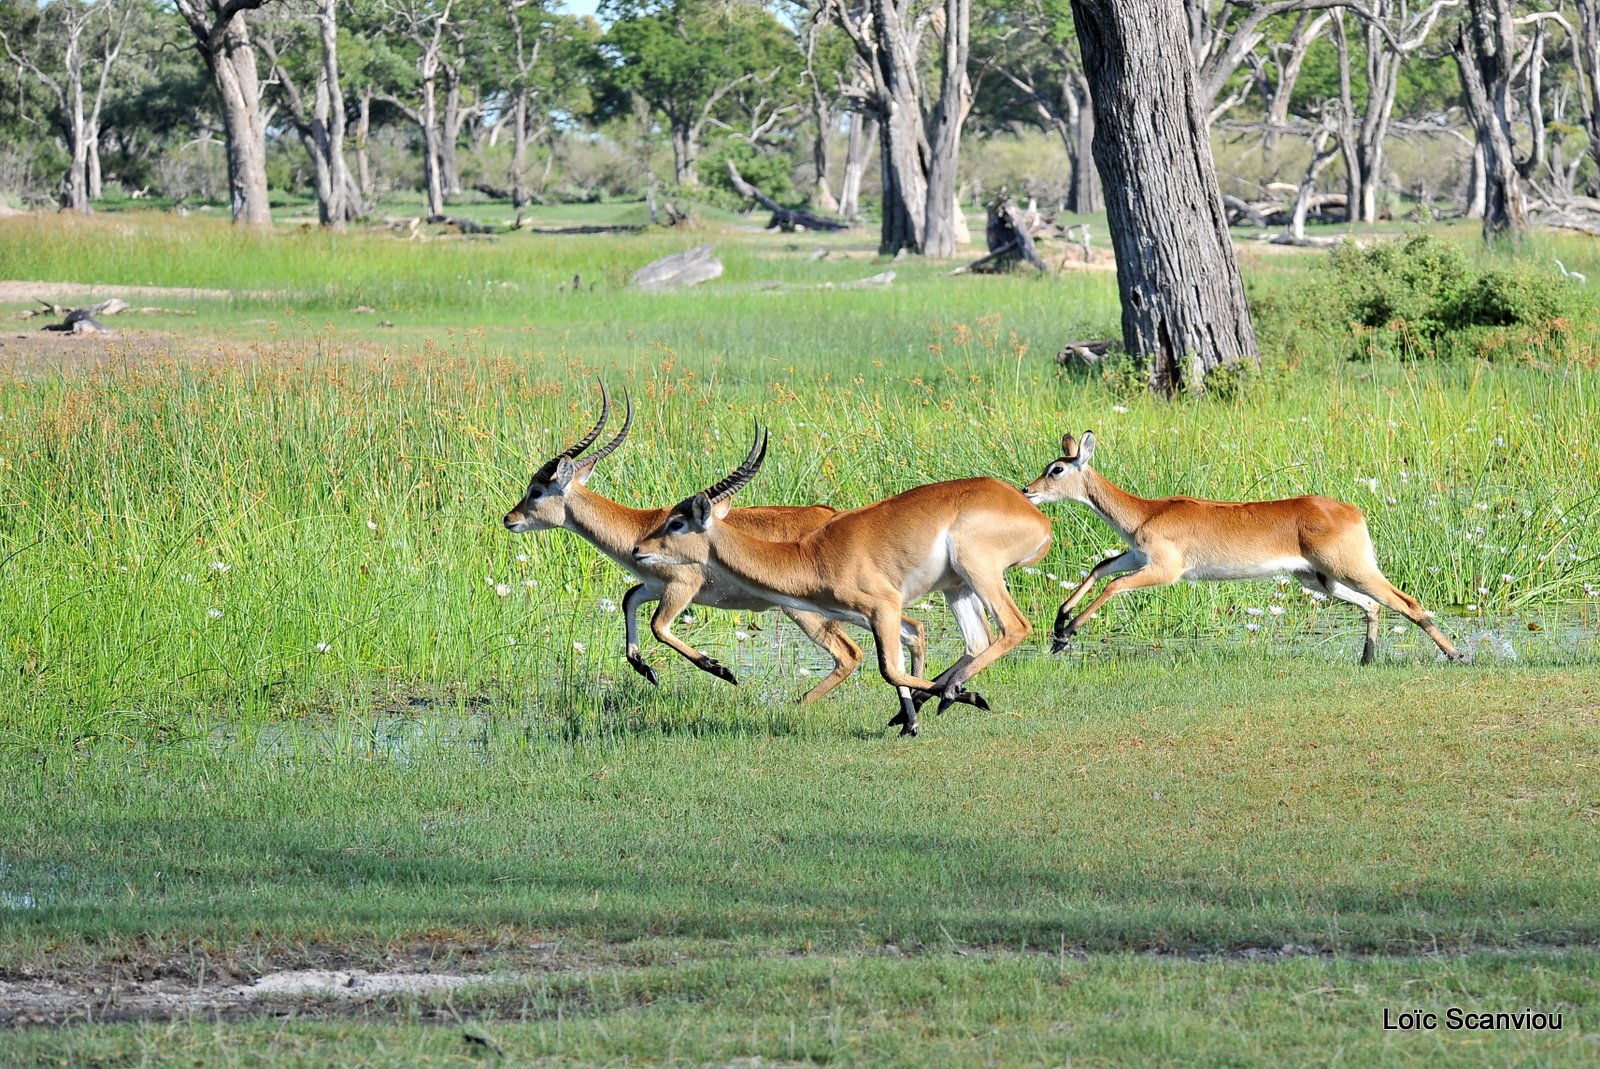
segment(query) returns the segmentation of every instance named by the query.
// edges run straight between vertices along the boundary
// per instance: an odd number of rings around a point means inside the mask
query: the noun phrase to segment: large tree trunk
[[[967,113],[970,88],[966,74],[970,49],[970,0],[945,0],[941,92],[930,123],[928,179],[922,252],[932,258],[952,258],[956,252],[959,206],[956,193],[957,161],[960,131]]]
[[[696,131],[691,123],[673,118],[671,131],[674,157],[675,181],[681,186],[693,186],[698,184],[698,176],[695,165],[697,156]]]
[[[368,149],[373,88],[369,85],[364,87],[359,97],[358,120],[355,135],[355,143],[357,174],[357,187],[363,199],[370,199],[373,191]]]
[[[227,154],[232,218],[238,226],[268,226],[271,222],[265,167],[265,126],[260,106],[260,89],[255,56],[245,18],[245,11],[260,7],[264,0],[232,0],[220,12],[204,0],[174,0],[189,27],[219,94]]]
[[[1093,157],[1093,146],[1095,131],[1094,111],[1087,83],[1078,73],[1073,79],[1084,83],[1070,90],[1075,94],[1081,93],[1074,121],[1068,126],[1068,135],[1071,139],[1068,152],[1071,169],[1069,210],[1079,214],[1090,214],[1099,211],[1104,206],[1099,176]]]
[[[91,122],[87,133],[86,144],[87,178],[86,177],[88,198],[92,201],[102,199],[104,194],[100,149],[100,134],[98,124]]]
[[[858,111],[852,111],[848,127],[847,149],[839,201],[838,214],[847,219],[856,218],[860,213],[860,195],[861,187],[871,155],[872,147],[877,138],[877,120]]]
[[[526,162],[528,142],[527,101],[525,91],[517,90],[512,120],[513,130],[513,149],[511,169],[511,182],[513,206],[519,211],[527,205],[528,199],[526,184]]]
[[[1526,210],[1513,148],[1511,121],[1511,87],[1516,59],[1516,35],[1509,0],[1471,0],[1471,11],[1452,44],[1469,114],[1476,131],[1478,143],[1484,154],[1485,198],[1483,216],[1483,236],[1486,241],[1506,240],[1519,245],[1526,230]]]
[[[464,118],[461,105],[461,94],[459,73],[447,67],[445,75],[446,88],[444,110],[437,143],[439,158],[440,181],[445,195],[454,197],[462,193],[462,187],[459,174],[457,147]]]
[[[1152,390],[1164,394],[1203,389],[1207,374],[1220,367],[1256,359],[1257,348],[1216,179],[1203,104],[1197,93],[1182,8],[1163,4],[1154,10],[1140,0],[1071,0],[1095,112],[1094,156],[1105,185],[1109,225],[1116,254],[1126,350],[1144,360]]]

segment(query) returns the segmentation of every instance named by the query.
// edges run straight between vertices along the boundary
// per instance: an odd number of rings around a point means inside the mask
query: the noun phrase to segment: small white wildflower
[[[1466,611],[1470,612],[1474,612],[1478,611],[1479,607],[1478,603],[1470,603],[1466,605]]]
[[[1129,410],[1128,406],[1118,405],[1112,405],[1112,411],[1121,414],[1126,414]]]
[[[1033,567],[1025,567],[1024,570],[1025,574],[1032,575],[1040,575],[1040,569]]]
[[[1310,598],[1316,601],[1323,601],[1328,600],[1328,595],[1322,592],[1313,590],[1308,590],[1307,592]]]
[[[369,519],[366,522],[368,529],[372,531],[377,531],[379,525],[375,520]]]
[[[503,583],[499,583],[494,588],[496,595],[503,598],[508,596],[512,591],[510,585]]]
[[[515,559],[519,563],[527,563],[530,559],[527,554],[518,554]]]
[[[1488,503],[1484,502],[1476,502],[1473,507],[1479,511],[1488,511],[1490,507]]]
[[[332,648],[331,644],[327,642],[318,642],[315,646],[315,651],[319,654],[326,654],[331,652]]]
[[[1264,616],[1265,610],[1261,608],[1252,606],[1245,609],[1246,613],[1251,616]]]
[[[530,578],[522,580],[524,587],[529,589],[533,589],[537,587],[537,580]]]
[[[797,670],[797,675],[801,677],[807,677],[811,675],[811,670],[802,667]]]
[[[736,640],[741,642],[749,640],[749,632],[742,630],[737,630],[735,633]]]
[[[1060,580],[1059,583],[1060,588],[1069,590],[1075,588],[1080,584],[1067,580]]]
[[[1275,617],[1283,615],[1285,611],[1284,607],[1281,605],[1275,604],[1268,607],[1268,612]]]
[[[1392,506],[1398,504],[1398,499],[1392,496],[1385,496],[1385,504]]]
[[[614,600],[607,598],[601,598],[598,603],[599,609],[604,612],[616,612],[618,607]]]
[[[1429,573],[1435,575],[1440,574],[1442,569],[1438,566],[1429,566],[1428,569]]]
[[[572,646],[574,650],[579,653],[583,653],[586,652],[586,646],[580,642],[573,642]]]
[[[680,618],[683,623],[687,625],[691,625],[697,623],[697,617],[692,614],[685,614]]]
[[[1379,489],[1380,483],[1379,479],[1375,477],[1363,478],[1358,477],[1355,481],[1359,484],[1365,485],[1369,491],[1376,493]]]
[[[802,428],[806,426],[806,422],[797,422],[796,426]]]
[[[224,615],[223,611],[219,608],[214,607],[207,610],[207,617],[214,620],[221,619]]]
[[[1405,626],[1401,625],[1398,625],[1391,627],[1391,633],[1399,634],[1405,632],[1406,630]]]
[[[1492,440],[1496,446],[1504,446],[1506,442],[1503,436],[1497,435]]]
[[[232,569],[232,565],[222,561],[213,561],[210,565],[211,569],[219,573],[226,573]]]
[[[1249,622],[1244,625],[1246,630],[1249,632],[1257,632],[1260,628],[1260,624],[1255,622]]]
[[[1084,570],[1080,569],[1079,574],[1080,578],[1087,578],[1089,574],[1088,570]]]
[[[491,586],[495,585],[495,579],[491,576],[485,576],[484,580],[486,584]]]
[[[1477,592],[1481,595],[1486,595],[1490,592],[1488,586],[1481,586],[1477,588]]]
[[[509,646],[513,646],[517,645],[517,640],[515,636],[508,635],[506,638],[506,644]]]
[[[1059,580],[1060,577],[1056,573],[1050,572],[1046,574],[1047,578],[1051,580]]]
[[[196,580],[194,573],[186,573],[181,576],[181,582],[188,584],[193,584]]]

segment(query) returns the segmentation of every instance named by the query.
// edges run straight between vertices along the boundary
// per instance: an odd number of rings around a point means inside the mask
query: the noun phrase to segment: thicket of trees
[[[0,43],[9,61],[0,98],[0,193],[86,212],[107,193],[227,202],[240,225],[265,224],[273,191],[315,196],[320,222],[334,228],[371,214],[396,192],[424,193],[430,217],[469,192],[515,203],[649,193],[730,200],[734,170],[769,195],[827,213],[876,217],[882,252],[953,256],[965,234],[959,203],[984,200],[999,185],[1066,211],[1107,210],[1117,251],[1128,342],[1149,354],[1155,385],[1175,389],[1254,352],[1226,229],[1229,216],[1261,222],[1288,203],[1296,235],[1311,215],[1368,222],[1398,211],[1443,211],[1482,217],[1486,238],[1518,240],[1532,212],[1588,228],[1583,216],[1600,202],[1600,0],[625,0],[602,0],[598,18],[570,15],[557,0],[48,0],[0,0]],[[1207,279],[1205,286],[1174,287],[1175,277]],[[1227,153],[1220,188],[1213,150]]]

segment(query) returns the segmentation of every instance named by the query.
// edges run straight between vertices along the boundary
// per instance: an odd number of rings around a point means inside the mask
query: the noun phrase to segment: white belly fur
[[[1281,574],[1305,573],[1313,570],[1309,562],[1302,557],[1272,559],[1261,561],[1209,561],[1195,564],[1186,569],[1181,578],[1189,582],[1255,579]]]

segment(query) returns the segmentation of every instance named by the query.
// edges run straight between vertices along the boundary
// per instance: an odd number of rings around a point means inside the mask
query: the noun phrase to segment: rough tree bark
[[[1516,59],[1516,28],[1509,0],[1470,0],[1470,11],[1452,45],[1470,117],[1484,156],[1484,182],[1483,235],[1486,242],[1505,240],[1520,245],[1526,229],[1526,209],[1513,147],[1511,87]]]
[[[244,13],[261,7],[267,0],[174,0],[175,7],[189,28],[218,93],[224,129],[233,222],[243,226],[269,226],[271,222],[265,166],[265,123],[260,105],[261,93],[255,54]]]
[[[1109,225],[1116,254],[1125,348],[1144,362],[1152,391],[1168,395],[1204,388],[1206,377],[1220,367],[1257,360],[1257,346],[1217,184],[1202,99],[1197,90],[1182,9],[1174,4],[1152,8],[1141,0],[1071,0],[1095,113],[1094,154],[1105,188]]]
[[[956,255],[957,234],[954,216],[959,212],[956,190],[958,141],[961,128],[970,105],[971,90],[966,76],[970,49],[970,0],[944,0],[944,46],[941,70],[941,91],[930,122],[928,183],[922,252],[929,257],[945,259]]]

